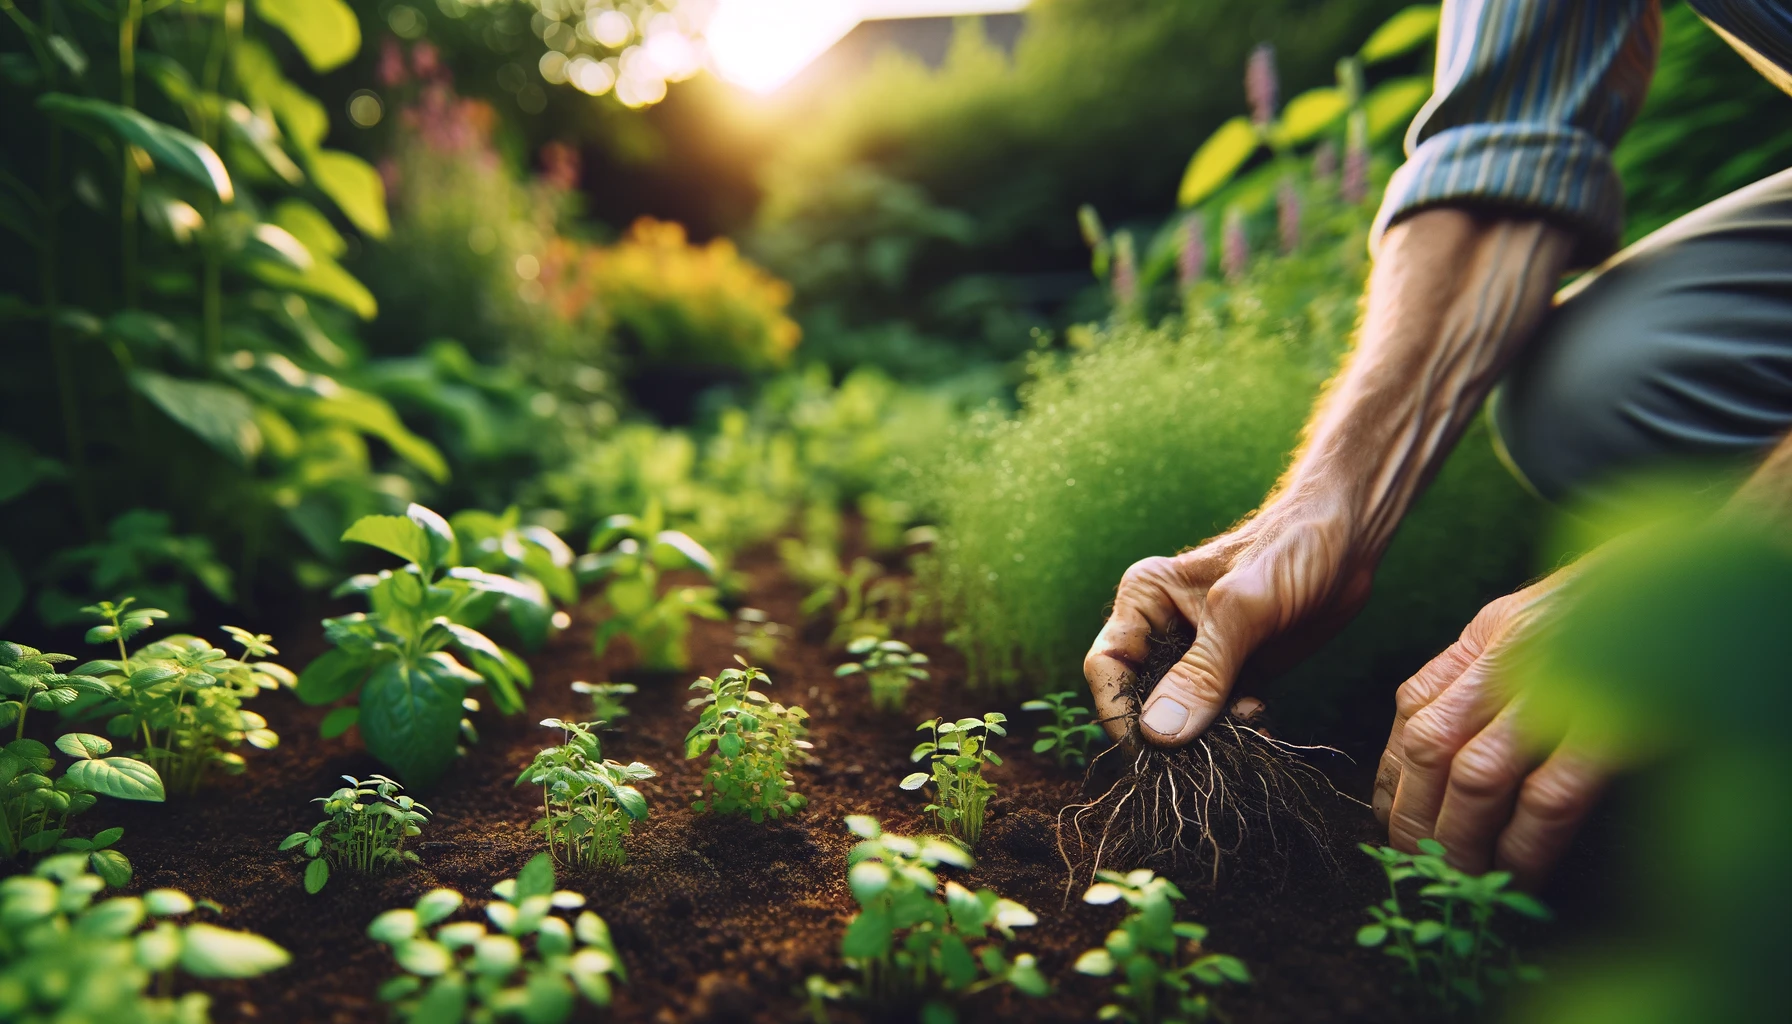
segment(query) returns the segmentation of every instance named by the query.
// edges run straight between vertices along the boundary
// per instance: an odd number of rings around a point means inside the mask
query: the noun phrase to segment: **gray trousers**
[[[1528,485],[1551,502],[1585,500],[1628,473],[1680,463],[1741,463],[1764,455],[1792,426],[1792,169],[1755,183],[1682,217],[1617,255],[1561,292],[1556,307],[1494,395],[1489,414],[1503,459]]]

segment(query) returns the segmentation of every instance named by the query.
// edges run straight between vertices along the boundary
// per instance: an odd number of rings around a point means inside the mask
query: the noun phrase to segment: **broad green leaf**
[[[315,706],[332,703],[352,692],[367,670],[370,662],[364,657],[343,649],[335,649],[326,652],[313,661],[300,675],[295,692],[302,702]]]
[[[1258,129],[1247,117],[1237,116],[1222,124],[1201,146],[1190,160],[1178,191],[1178,205],[1186,207],[1200,203],[1226,184],[1257,150],[1260,144]]]
[[[408,562],[423,566],[431,564],[429,541],[422,528],[406,516],[390,515],[369,515],[359,519],[346,530],[341,537],[343,541],[365,544],[388,552]]]
[[[395,769],[408,787],[426,790],[440,778],[454,758],[466,687],[457,680],[412,669],[392,660],[375,669],[362,690],[360,729],[369,752]]]
[[[97,849],[90,854],[90,864],[95,874],[99,875],[111,888],[120,888],[129,883],[133,873],[132,866],[127,858],[117,850],[107,849]]]
[[[458,545],[452,526],[439,514],[420,504],[413,502],[407,506],[405,515],[423,529],[430,546],[432,561],[436,564],[451,564],[458,559]]]
[[[1075,962],[1074,969],[1079,973],[1098,976],[1107,976],[1114,971],[1116,964],[1111,954],[1105,949],[1092,949],[1083,953]]]
[[[314,181],[358,229],[376,238],[385,238],[390,230],[383,182],[375,168],[359,157],[338,150],[320,150],[311,157],[310,165]]]
[[[1334,125],[1349,109],[1349,97],[1338,87],[1326,87],[1310,90],[1295,97],[1287,103],[1274,130],[1275,141],[1282,146],[1298,145],[1309,141]]]
[[[237,388],[215,382],[186,380],[147,370],[139,370],[131,375],[132,385],[173,420],[240,465],[250,464],[262,450],[263,438],[256,421],[254,403]]]
[[[62,468],[56,461],[39,455],[27,445],[9,434],[0,433],[0,504],[13,500],[45,480],[62,475]]]
[[[367,935],[376,941],[389,944],[395,944],[409,940],[417,934],[418,928],[415,911],[409,908],[400,908],[386,911],[377,916],[368,926]]]
[[[109,757],[100,759],[80,760],[70,765],[64,776],[88,792],[130,800],[161,802],[166,798],[161,778],[153,767],[141,761],[124,757]]]
[[[186,894],[178,890],[166,888],[157,888],[144,893],[142,897],[149,914],[159,917],[176,916],[191,912],[195,906],[194,901]]]
[[[311,205],[300,200],[290,198],[281,201],[275,208],[271,221],[293,235],[314,255],[320,255],[333,260],[343,255],[347,248],[346,241],[325,216]]]
[[[303,173],[281,146],[278,130],[272,122],[256,113],[243,103],[232,100],[225,103],[225,123],[233,137],[249,148],[276,175],[289,185],[300,185],[304,179]]]
[[[242,258],[265,261],[301,273],[311,268],[315,262],[310,250],[288,231],[274,224],[263,223],[255,226],[245,240],[241,254]]]
[[[1364,99],[1363,104],[1368,136],[1371,141],[1378,141],[1395,132],[1403,132],[1431,95],[1433,87],[1431,80],[1421,75],[1388,80],[1375,88]]]
[[[1358,52],[1364,65],[1372,65],[1404,54],[1435,39],[1441,12],[1437,5],[1424,4],[1410,6],[1398,12],[1376,29]]]
[[[311,860],[307,865],[304,874],[303,884],[306,892],[310,894],[315,894],[324,888],[329,878],[330,870],[328,861],[322,857],[318,857]]]
[[[530,859],[516,878],[517,888],[516,897],[519,902],[533,896],[551,895],[554,890],[554,878],[553,861],[547,853],[539,853]]]
[[[398,455],[439,482],[446,482],[451,474],[446,460],[434,445],[408,429],[385,400],[369,393],[348,388],[341,388],[327,398],[319,399],[313,406],[314,413],[372,435],[385,442]]]
[[[469,996],[465,981],[455,977],[438,977],[432,982],[409,1019],[415,1024],[458,1024],[465,1019]]]
[[[154,120],[136,110],[100,100],[49,92],[39,98],[36,105],[53,118],[91,132],[97,131],[145,151],[157,166],[182,176],[207,189],[221,201],[227,203],[234,200],[233,185],[222,161],[211,147],[188,133]]]
[[[426,893],[419,898],[414,908],[418,924],[423,927],[429,927],[453,914],[464,902],[460,893],[452,889],[438,888]]]
[[[88,759],[102,757],[112,750],[113,744],[103,737],[86,733],[68,733],[55,740],[55,746],[65,754],[78,759]]]
[[[890,912],[882,907],[866,908],[850,922],[842,940],[841,956],[851,959],[869,959],[881,956],[890,949],[892,928]]]
[[[320,73],[331,71],[345,63],[358,52],[361,42],[359,22],[352,8],[340,0],[256,0],[256,15],[286,33],[314,70]]]
[[[252,275],[270,286],[282,288],[335,302],[365,320],[372,320],[378,313],[377,300],[365,286],[333,260],[322,258],[313,250],[314,262],[308,270],[300,273],[280,264],[263,261],[251,262],[247,268]]]
[[[282,967],[290,962],[290,956],[282,947],[263,937],[252,933],[228,930],[204,923],[194,923],[185,928],[180,964],[185,972],[199,978],[245,978],[254,977]]]
[[[319,733],[322,738],[331,739],[341,736],[357,723],[359,718],[359,708],[355,706],[344,706],[332,710],[320,723]]]

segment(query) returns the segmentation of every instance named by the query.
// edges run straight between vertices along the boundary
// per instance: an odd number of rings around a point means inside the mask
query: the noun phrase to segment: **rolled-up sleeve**
[[[1433,95],[1412,123],[1406,138],[1407,161],[1391,178],[1371,235],[1375,242],[1390,225],[1419,210],[1440,205],[1492,208],[1543,216],[1562,224],[1579,235],[1578,263],[1593,264],[1616,249],[1622,229],[1623,193],[1610,154],[1645,98],[1659,46],[1660,18],[1658,0],[1444,0]]]

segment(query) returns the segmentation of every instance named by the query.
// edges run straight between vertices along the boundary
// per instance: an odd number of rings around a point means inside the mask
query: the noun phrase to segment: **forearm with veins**
[[[1307,430],[1307,439],[1276,491],[1278,498],[1311,497],[1351,524],[1351,549],[1373,561],[1385,548],[1402,516],[1437,470],[1512,357],[1530,337],[1549,308],[1552,295],[1572,251],[1572,236],[1542,221],[1483,219],[1459,210],[1423,212],[1391,229],[1384,239],[1370,283],[1358,347],[1320,405]]]

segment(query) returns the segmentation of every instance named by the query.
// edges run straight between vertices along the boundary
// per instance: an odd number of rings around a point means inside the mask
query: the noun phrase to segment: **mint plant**
[[[571,684],[572,691],[590,696],[592,705],[592,717],[597,724],[612,725],[630,713],[620,698],[637,694],[636,684],[607,682],[595,683],[576,681]]]
[[[1534,920],[1548,920],[1549,910],[1529,894],[1507,890],[1512,875],[1500,870],[1477,876],[1460,871],[1446,863],[1444,846],[1432,838],[1418,840],[1419,853],[1408,854],[1389,847],[1359,846],[1382,866],[1389,883],[1390,897],[1368,910],[1374,922],[1360,928],[1356,937],[1359,946],[1381,949],[1402,963],[1427,992],[1447,1009],[1482,1006],[1492,989],[1516,983],[1542,980],[1541,969],[1524,963],[1493,928],[1494,916],[1503,909]],[[1401,904],[1400,883],[1418,879],[1420,907],[1434,917],[1408,913]]]
[[[581,579],[604,581],[601,603],[605,617],[594,637],[595,654],[602,656],[616,636],[628,637],[643,669],[683,670],[690,664],[686,644],[692,616],[716,620],[726,619],[715,586],[674,586],[660,593],[661,573],[678,569],[696,570],[712,581],[717,578],[717,562],[711,553],[682,531],[665,529],[660,503],[650,500],[642,516],[612,515],[599,524],[589,543],[590,552],[577,562]]]
[[[335,648],[316,659],[298,678],[297,695],[308,704],[323,705],[358,695],[357,704],[336,708],[324,719],[320,732],[331,738],[358,724],[369,752],[393,768],[412,789],[425,789],[437,782],[457,754],[457,739],[476,740],[476,733],[463,712],[477,710],[477,702],[468,697],[469,687],[484,685],[501,713],[521,710],[520,688],[532,685],[532,676],[523,660],[465,622],[468,616],[489,611],[490,594],[525,603],[542,599],[540,589],[513,578],[458,563],[458,544],[449,524],[433,511],[413,503],[404,516],[367,515],[351,526],[342,538],[381,549],[406,560],[403,568],[350,578],[335,594],[363,594],[371,611],[324,620],[325,634]],[[448,651],[451,647],[466,659],[465,664]]]
[[[178,890],[160,889],[93,902],[107,882],[85,871],[83,857],[69,853],[46,858],[29,874],[0,880],[0,884],[0,1020],[27,1022],[74,1021],[203,1024],[209,1020],[209,996],[200,991],[173,996],[177,976],[200,979],[254,978],[286,965],[291,958],[283,948],[258,934],[221,928],[205,922],[180,922],[200,904]]]
[[[182,634],[169,636],[130,652],[126,643],[166,615],[159,609],[141,607],[128,597],[116,604],[106,600],[82,610],[102,621],[87,632],[87,642],[115,646],[118,658],[90,661],[77,668],[75,673],[100,679],[107,689],[103,699],[76,701],[69,713],[88,717],[107,716],[106,731],[116,737],[142,739],[141,757],[156,768],[176,795],[194,795],[213,771],[237,775],[246,769],[247,761],[233,749],[244,743],[263,750],[275,747],[280,739],[261,715],[244,709],[241,704],[264,691],[294,686],[296,679],[285,667],[264,659],[278,653],[269,636],[230,626],[221,627],[244,651],[237,659],[199,637]]]
[[[917,790],[931,782],[935,788],[934,799],[926,808],[944,829],[953,832],[974,848],[979,839],[987,806],[997,787],[982,776],[985,764],[1002,765],[1002,759],[989,748],[990,736],[1005,736],[1005,715],[994,711],[980,718],[967,718],[952,722],[932,718],[917,727],[917,731],[931,731],[933,738],[917,745],[910,756],[913,761],[931,758],[931,771],[911,773],[899,783],[903,790]]]
[[[573,570],[575,552],[557,535],[541,525],[520,525],[520,511],[513,505],[500,515],[469,509],[455,514],[449,519],[466,564],[488,572],[502,574],[537,592],[527,600],[496,591],[487,591],[479,601],[489,605],[489,612],[503,612],[527,649],[537,649],[553,630],[570,626],[570,615],[553,607],[556,602],[567,607],[578,602],[578,583]],[[469,608],[465,624],[482,627],[487,616]]]
[[[1116,1001],[1101,1008],[1098,1019],[1126,1021],[1130,1024],[1192,1024],[1217,1018],[1206,989],[1219,988],[1228,983],[1249,984],[1252,978],[1243,962],[1232,956],[1207,952],[1202,945],[1209,931],[1199,923],[1176,921],[1173,903],[1185,898],[1173,883],[1144,868],[1123,874],[1104,870],[1084,895],[1084,902],[1101,905],[1123,900],[1133,909],[1100,948],[1088,950],[1077,959],[1074,969],[1083,974],[1124,979],[1112,987]]]
[[[657,776],[653,769],[638,761],[626,765],[602,758],[600,741],[594,730],[601,723],[573,723],[551,718],[540,724],[563,730],[564,743],[542,750],[516,781],[543,787],[543,816],[532,828],[545,834],[553,861],[569,868],[585,869],[619,866],[627,861],[623,841],[635,822],[648,818],[648,804],[634,783]]]
[[[986,888],[973,892],[950,880],[942,887],[934,869],[944,866],[967,869],[974,865],[971,855],[954,841],[938,836],[908,837],[884,833],[876,817],[855,815],[845,818],[849,830],[860,839],[848,854],[848,884],[860,909],[849,923],[841,944],[842,957],[860,976],[851,993],[868,1005],[895,1014],[918,1014],[924,1024],[951,1024],[958,1019],[954,1004],[966,997],[1004,984],[1033,997],[1046,995],[1050,988],[1031,954],[1008,957],[1006,943],[1014,939],[1014,929],[1033,925],[1038,920],[1029,909]],[[808,987],[813,1008],[819,1011],[821,1000],[848,994],[848,989],[812,979]]]
[[[874,636],[860,636],[847,645],[847,653],[860,657],[858,661],[845,663],[836,669],[835,676],[842,678],[852,675],[865,675],[869,685],[871,702],[874,708],[882,712],[901,713],[912,682],[929,679],[927,654],[913,651],[906,643],[893,640],[880,640]]]
[[[596,913],[586,909],[571,923],[553,912],[583,907],[586,898],[575,892],[556,889],[552,859],[545,853],[533,857],[515,879],[505,879],[492,888],[498,899],[485,905],[487,924],[477,921],[446,922],[465,903],[461,893],[448,889],[430,890],[410,908],[385,911],[370,924],[367,935],[389,947],[402,973],[380,986],[380,999],[394,1005],[397,1017],[412,1024],[452,1024],[516,1020],[532,1024],[557,1024],[569,1018],[579,997],[601,1008],[611,1003],[614,983],[626,980],[625,968],[612,943],[608,926]]]
[[[1086,764],[1090,747],[1103,739],[1103,729],[1094,722],[1078,722],[1077,719],[1091,714],[1079,701],[1075,691],[1062,691],[1022,703],[1021,710],[1049,712],[1054,720],[1040,726],[1041,736],[1032,747],[1035,753],[1052,753],[1060,767]]]
[[[751,607],[741,607],[736,614],[736,633],[735,646],[742,650],[749,661],[754,664],[776,664],[783,642],[793,634],[788,627],[772,621],[764,610]]]
[[[68,733],[56,739],[56,749],[73,759],[61,775],[51,779],[57,761],[44,744],[32,739],[15,739],[0,750],[0,861],[11,860],[21,853],[38,854],[56,850],[83,855],[95,872],[117,887],[127,883],[133,870],[126,856],[110,847],[123,835],[120,828],[105,829],[91,839],[68,836],[69,819],[92,808],[100,795],[157,803],[165,800],[164,784],[153,767],[137,759],[109,755],[113,745],[106,738],[88,733]]]
[[[5,641],[0,643],[0,698],[0,728],[13,727],[15,739],[23,738],[27,716],[31,710],[54,711],[73,704],[85,692],[105,695],[111,691],[99,680],[83,675],[63,675],[56,670],[56,665],[74,661],[71,655],[43,652],[25,645]]]
[[[312,799],[321,804],[327,817],[307,832],[294,832],[283,840],[278,849],[283,852],[302,847],[308,861],[304,877],[305,891],[315,894],[326,885],[333,867],[368,874],[380,873],[407,863],[421,863],[417,854],[404,848],[406,840],[419,836],[431,810],[400,791],[403,787],[391,778],[375,774],[367,782],[345,774],[341,777],[349,784],[326,797]]]
[[[726,669],[713,678],[704,676],[690,686],[704,693],[686,706],[703,709],[697,724],[686,734],[686,758],[694,759],[715,748],[702,779],[709,796],[692,804],[699,813],[746,814],[755,822],[790,814],[807,804],[806,798],[794,791],[790,767],[806,758],[811,745],[805,740],[807,713],[799,706],[783,706],[752,686],[771,684],[767,674],[736,656],[740,667]]]

